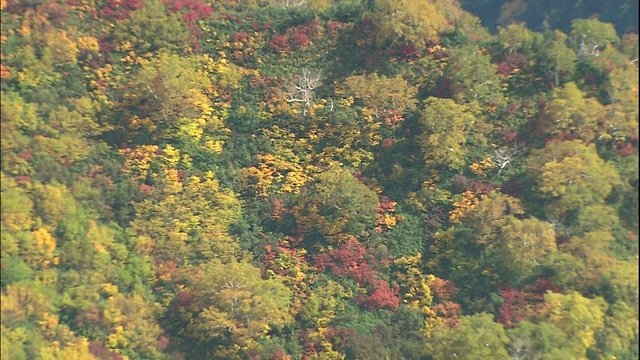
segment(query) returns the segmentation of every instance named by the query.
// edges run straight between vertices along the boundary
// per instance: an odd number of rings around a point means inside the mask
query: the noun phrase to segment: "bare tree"
[[[582,34],[582,37],[578,53],[581,55],[592,56],[596,57],[599,56],[598,45],[596,44],[591,44],[587,45],[584,40],[586,36],[585,34]]]
[[[307,5],[307,1],[305,0],[276,0],[276,3],[284,8],[293,7],[302,7]]]
[[[523,143],[516,143],[505,149],[496,149],[494,152],[494,156],[492,159],[493,163],[499,168],[498,175],[503,169],[511,170],[516,159],[528,149]]]
[[[299,102],[304,104],[303,114],[306,115],[306,109],[311,106],[314,90],[321,86],[321,73],[317,71],[308,70],[303,70],[303,71],[289,83],[286,90],[287,92],[285,96],[287,102],[291,103],[294,102]]]

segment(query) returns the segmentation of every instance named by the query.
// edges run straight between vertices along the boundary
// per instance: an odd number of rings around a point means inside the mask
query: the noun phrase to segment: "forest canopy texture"
[[[478,19],[451,0],[1,0],[1,357],[8,360],[351,359],[608,359],[638,359],[638,35],[628,31],[630,21],[607,14],[572,18],[557,26],[553,11],[544,27],[516,21],[528,2],[505,2],[497,27],[489,32]]]

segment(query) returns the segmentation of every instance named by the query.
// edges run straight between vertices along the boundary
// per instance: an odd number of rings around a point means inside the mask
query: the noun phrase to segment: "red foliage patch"
[[[279,219],[283,216],[291,213],[291,209],[285,206],[285,204],[282,200],[276,199],[273,202],[274,209],[272,213],[272,217],[275,219]]]
[[[192,307],[194,307],[196,299],[196,294],[191,291],[181,291],[174,300],[171,306],[176,309],[185,309],[189,310],[189,309],[193,310]],[[193,311],[188,311],[191,312]]]
[[[329,20],[327,24],[327,28],[328,28],[330,32],[334,32],[337,29],[341,27],[343,23],[339,22],[340,21]]]
[[[308,46],[309,41],[308,37],[305,33],[299,32],[300,33],[295,33],[292,38],[293,38],[293,42],[295,47],[298,48],[304,48]]]
[[[528,294],[528,298],[533,299],[539,301],[544,301],[544,296],[549,290],[556,293],[560,293],[561,289],[552,283],[549,279],[545,278],[540,278],[532,285],[528,285],[523,288]]]
[[[491,191],[495,189],[495,185],[491,184],[487,184],[480,180],[470,180],[467,189],[475,193],[486,194],[490,193]]]
[[[392,110],[386,110],[384,116],[385,122],[387,126],[394,128],[399,127],[404,120],[404,116],[400,113],[398,111]]]
[[[513,132],[506,132],[504,135],[505,144],[506,143],[508,144],[514,141],[517,137],[517,133]]]
[[[33,153],[33,149],[31,148],[27,148],[29,149],[24,150],[17,154],[18,157],[28,162],[32,157]]]
[[[377,274],[370,264],[374,259],[372,255],[368,254],[365,247],[353,237],[352,237],[339,248],[331,251],[325,254],[319,254],[314,256],[314,264],[318,271],[322,272],[329,268],[336,276],[343,277],[348,277],[356,281],[358,285],[368,287],[370,295],[366,297],[362,296],[356,300],[368,309],[378,309],[385,308],[394,309],[399,305],[400,301],[398,295],[399,289],[392,289],[386,281],[377,279]]]
[[[501,62],[497,64],[497,72],[502,75],[507,76],[511,74],[513,69],[506,63],[505,62]]]
[[[292,357],[283,352],[278,350],[272,354],[270,359],[273,360],[288,360]]]
[[[400,299],[398,295],[399,291],[399,288],[392,289],[386,281],[380,280],[373,291],[362,303],[364,307],[371,310],[376,309],[390,309],[392,310],[398,307],[400,303]]]
[[[288,41],[286,36],[284,35],[280,35],[274,34],[271,39],[269,43],[269,47],[274,50],[282,52],[285,52],[289,50]]]
[[[233,41],[236,42],[246,43],[248,36],[249,35],[245,32],[241,32],[234,35]]]
[[[231,22],[242,23],[242,18],[226,13],[225,12],[224,17],[223,15],[224,19]]]
[[[111,18],[117,20],[121,20],[128,19],[131,12],[142,8],[143,6],[142,0],[106,0],[106,6],[101,9],[100,13],[102,17],[107,18]]]
[[[501,75],[507,76],[513,74],[514,70],[522,68],[526,66],[528,62],[526,58],[521,54],[517,52],[512,52],[505,55],[502,62],[498,63],[498,73],[503,74]]]
[[[508,288],[508,287],[501,292],[501,296],[504,298],[504,302],[499,310],[498,321],[506,327],[515,327],[518,322],[524,320],[524,309],[526,305],[525,294],[518,290]]]
[[[139,187],[140,194],[141,193],[147,196],[152,194],[154,189],[150,186],[146,184],[142,183]]]
[[[400,47],[397,51],[396,57],[400,60],[405,61],[409,61],[421,57],[421,55],[417,47],[412,43],[407,43]]]
[[[461,309],[460,305],[454,302],[448,301],[448,302],[435,305],[432,309],[436,314],[437,317],[444,319],[447,326],[452,329],[457,328],[459,324],[458,314]]]
[[[320,271],[324,271],[328,266],[336,276],[345,276],[353,279],[359,284],[374,284],[377,280],[376,275],[372,268],[368,264],[367,260],[373,260],[372,256],[368,254],[365,247],[353,237],[350,237],[340,248],[332,250],[326,254],[319,254],[314,256],[314,261],[316,268]]]
[[[62,6],[54,1],[51,1],[38,7],[37,12],[44,14],[48,17],[49,21],[55,25],[60,26],[62,25],[71,18],[71,16],[65,7]]]
[[[191,275],[182,268],[178,267],[176,263],[172,260],[167,260],[159,265],[156,270],[156,275],[158,279],[165,282],[180,283],[185,282]]]
[[[484,183],[483,181],[474,179],[470,179],[465,176],[460,174],[456,174],[453,178],[453,183],[455,190],[459,192],[470,191],[479,194],[487,194],[495,189],[495,185],[491,184]]]
[[[427,284],[433,292],[436,299],[440,301],[447,301],[451,299],[455,296],[457,289],[454,283],[448,280],[441,279],[436,277],[435,280],[430,282]]]
[[[99,52],[102,54],[109,54],[112,52],[113,48],[111,44],[108,40],[106,36],[107,35],[102,34],[98,39],[99,47]]]
[[[526,285],[522,290],[510,289],[508,285],[502,290],[501,294],[505,301],[499,310],[498,321],[506,327],[514,327],[519,321],[530,319],[536,316],[536,313],[545,307],[544,295],[549,291],[556,292],[560,292],[559,288],[551,283],[549,279],[543,278],[539,278],[534,285]]]
[[[344,276],[352,278],[359,284],[372,284],[377,281],[376,274],[370,266],[368,262],[373,260],[373,256],[368,255],[365,247],[353,237],[352,237],[339,248],[333,250],[326,254],[321,254],[314,256],[315,264],[319,271],[324,271],[328,266],[336,276]]]
[[[167,349],[170,343],[170,338],[167,336],[160,336],[160,338],[155,342],[155,346],[159,351],[163,351]]]
[[[342,326],[338,327],[329,327],[325,334],[325,338],[329,340],[333,345],[333,349],[338,351],[343,352],[353,336],[353,332],[347,328]]]
[[[26,184],[30,182],[30,176],[26,175],[18,175],[20,176],[15,176],[14,179],[18,185],[22,184]]]
[[[10,73],[8,69],[8,68],[1,64],[0,65],[0,79],[6,79],[10,77]]]
[[[188,40],[192,47],[192,49],[196,54],[200,49],[199,39],[201,32],[201,28],[196,24],[196,20],[209,18],[214,12],[213,8],[211,6],[196,0],[163,0],[164,5],[168,8],[168,14],[178,13],[182,14],[182,19],[186,25],[186,27],[190,34]]]
[[[394,211],[396,204],[395,202],[391,201],[388,197],[384,196],[381,196],[379,201],[378,204],[378,212],[389,212]]]
[[[632,144],[628,144],[620,143],[618,152],[622,157],[632,155],[635,151],[635,149],[633,145]]]
[[[172,14],[178,12],[183,12],[183,20],[187,23],[194,23],[197,19],[210,17],[214,12],[212,8],[208,5],[201,2],[197,0],[166,0],[162,2],[169,8],[168,14]]]

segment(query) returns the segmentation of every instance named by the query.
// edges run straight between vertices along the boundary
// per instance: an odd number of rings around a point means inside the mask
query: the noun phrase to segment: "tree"
[[[310,327],[316,327],[320,329],[325,328],[335,319],[337,313],[344,309],[346,299],[351,296],[350,292],[342,285],[327,278],[320,278],[314,284],[314,290],[307,301],[305,301],[298,315],[299,321],[304,325]]]
[[[597,123],[604,111],[604,107],[594,98],[585,98],[583,94],[574,82],[569,82],[562,87],[554,89],[553,95],[554,99],[550,102],[546,104],[543,115],[545,130],[551,134],[559,137],[574,134],[588,144],[595,139],[598,127]]]
[[[344,86],[346,95],[351,95],[362,100],[365,107],[372,109],[376,117],[380,117],[388,112],[392,112],[402,115],[416,109],[416,102],[417,89],[409,85],[408,82],[399,75],[394,78],[389,78],[385,76],[380,76],[376,73],[366,75],[358,75],[347,77],[344,82]]]
[[[521,279],[525,279],[533,274],[536,267],[545,263],[548,256],[557,250],[555,235],[550,224],[535,218],[530,218],[521,220],[516,218],[510,218],[501,230],[500,240],[498,242],[497,249],[501,273],[515,281]]]
[[[615,29],[611,23],[605,23],[595,19],[574,19],[571,23],[571,31],[570,35],[572,47],[582,55],[588,55],[593,56],[597,54],[598,48],[602,48],[608,44],[615,44],[620,41]]]
[[[520,143],[516,143],[507,147],[494,150],[494,156],[490,157],[492,162],[498,170],[498,175],[504,170],[511,171],[517,163],[516,160],[521,157],[523,153],[527,151],[527,147]]]
[[[38,268],[45,269],[52,265],[56,265],[59,261],[59,257],[55,254],[56,246],[56,241],[46,228],[41,228],[19,237],[21,240],[21,254],[24,260],[33,268]]]
[[[589,205],[581,209],[572,225],[567,230],[571,232],[571,238],[559,248],[564,252],[572,255],[584,262],[584,267],[580,272],[580,277],[573,281],[576,288],[585,293],[606,296],[609,301],[621,300],[634,302],[636,297],[634,288],[638,289],[631,281],[637,271],[637,265],[635,261],[629,262],[615,257],[611,250],[616,240],[614,236],[614,229],[620,227],[620,221],[614,209],[603,204]]]
[[[9,174],[22,175],[31,175],[34,170],[27,160],[31,157],[25,157],[29,152],[24,153],[23,151],[27,150],[30,142],[27,134],[36,130],[38,126],[36,107],[35,104],[24,102],[26,101],[15,92],[5,93],[4,91],[0,94],[3,105],[0,111],[2,128],[1,139],[2,140],[0,146],[3,154],[1,162],[3,171]]]
[[[464,158],[466,151],[465,145],[468,133],[476,122],[475,118],[470,112],[468,106],[457,104],[452,99],[442,99],[430,97],[423,102],[425,107],[421,114],[420,123],[423,129],[423,133],[418,138],[418,143],[422,146],[426,162],[433,165],[444,164],[454,169],[458,169],[464,166]]]
[[[503,78],[498,72],[496,66],[491,61],[491,56],[483,49],[478,48],[476,45],[469,44],[449,50],[450,55],[446,63],[444,74],[451,82],[450,89],[456,102],[460,104],[467,104],[475,102],[483,105],[487,105],[491,103],[498,103],[502,98],[502,84]]]
[[[215,257],[226,259],[233,258],[239,251],[237,241],[230,236],[228,230],[229,226],[240,218],[240,203],[231,190],[222,188],[212,172],[206,173],[203,177],[193,176],[181,180],[177,170],[166,170],[161,179],[160,198],[156,200],[147,199],[134,204],[136,216],[131,226],[136,232],[141,244],[147,243],[151,254],[158,264],[168,260],[173,260],[180,264],[199,263]]]
[[[221,151],[222,143],[226,138],[227,132],[222,119],[222,109],[214,103],[219,95],[213,86],[212,79],[218,80],[219,85],[225,84],[221,78],[229,69],[222,64],[217,64],[208,56],[181,57],[176,54],[160,52],[157,56],[147,61],[142,61],[142,68],[122,90],[122,93],[116,94],[118,102],[114,109],[118,112],[116,130],[128,142],[136,145],[178,140],[183,137],[190,138],[197,143],[203,144],[205,149],[216,152]]]
[[[460,325],[454,329],[449,329],[443,326],[439,326],[435,328],[430,339],[426,341],[426,353],[430,355],[434,360],[457,359],[494,359],[498,360],[510,358],[505,346],[510,342],[501,324],[494,322],[490,314],[482,313],[469,316],[464,316],[460,317]]]
[[[372,2],[375,8],[373,15],[380,27],[377,38],[381,44],[388,40],[392,43],[403,42],[412,43],[420,47],[431,41],[437,41],[441,32],[454,29],[448,20],[460,14],[461,10],[454,3],[447,0],[430,1],[423,3],[418,3],[408,0],[393,1],[389,0],[379,0]]]
[[[1,294],[2,302],[2,325],[8,327],[17,327],[23,324],[23,322],[41,319],[45,313],[50,312],[52,307],[50,299],[44,294],[33,286],[15,285],[10,285],[3,289]]]
[[[0,216],[2,223],[2,233],[17,233],[21,231],[30,231],[33,223],[34,204],[25,189],[18,187],[14,179],[3,172],[0,175],[2,177],[1,188],[1,193],[0,193],[2,205]],[[5,244],[3,239],[3,257],[4,255]]]
[[[548,257],[557,250],[554,232],[551,225],[534,217],[522,218],[524,210],[519,200],[492,190],[488,195],[483,195],[478,202],[469,209],[462,222],[472,230],[472,242],[477,245],[482,255],[476,262],[487,271],[497,273],[504,282],[516,283],[526,279],[535,273],[536,268],[546,263]],[[471,249],[464,249],[469,251],[469,256],[474,256]]]
[[[57,226],[59,221],[64,218],[66,214],[71,213],[75,211],[75,202],[71,198],[68,190],[66,186],[60,185],[56,186],[52,185],[44,185],[36,183],[33,188],[34,210],[34,215],[40,217],[49,228],[54,230]]]
[[[505,27],[498,26],[498,38],[502,45],[511,52],[517,51],[528,55],[533,51],[536,43],[542,42],[542,35],[532,31],[527,28],[525,23],[519,22],[515,23],[511,23]]]
[[[145,0],[141,8],[132,12],[129,18],[123,21],[118,22],[113,32],[113,35],[117,43],[121,46],[132,45],[138,54],[143,54],[149,52],[167,51],[171,53],[184,51],[188,34],[179,18],[177,13],[168,14],[164,4],[159,0]]]
[[[155,347],[162,333],[161,329],[157,322],[159,311],[157,304],[147,303],[140,294],[134,292],[126,297],[120,293],[116,293],[109,297],[105,303],[103,311],[104,321],[109,323],[111,331],[107,338],[107,345],[112,349],[117,349],[121,353],[127,350],[139,352],[143,356],[158,356],[158,351]]]
[[[315,181],[308,183],[306,191],[301,192],[295,201],[293,211],[297,224],[305,229],[306,233],[311,235],[316,232],[323,237],[327,242],[332,243],[343,241],[352,236],[360,236],[365,229],[373,227],[376,223],[378,199],[375,193],[364,184],[358,181],[347,169],[334,165],[317,176]]]
[[[562,218],[569,211],[578,209],[591,204],[595,204],[603,202],[614,187],[620,183],[620,177],[614,168],[599,157],[595,145],[585,145],[577,140],[572,141],[558,141],[550,142],[545,148],[533,151],[528,162],[530,174],[536,182],[537,188],[537,197],[547,200],[546,214],[550,217]]]
[[[347,358],[366,359],[392,359],[415,360],[422,359],[429,354],[424,352],[424,343],[427,340],[423,334],[424,319],[420,312],[406,307],[399,307],[390,317],[375,327],[371,332],[363,333],[357,333],[350,342],[346,352]]]
[[[601,356],[613,356],[621,358],[630,358],[637,355],[638,334],[639,328],[637,310],[634,310],[625,303],[621,301],[617,301],[611,305],[608,313],[604,321],[605,325],[598,337],[598,346]]]
[[[185,329],[184,335],[204,342],[229,337],[234,344],[245,345],[252,340],[267,333],[271,327],[281,327],[292,321],[289,309],[291,294],[289,290],[281,281],[273,279],[263,280],[259,269],[244,261],[240,262],[234,261],[225,264],[216,259],[210,261],[202,266],[198,279],[190,289],[195,295],[195,302],[189,323]]]
[[[285,96],[286,101],[290,103],[294,103],[298,102],[304,105],[303,115],[306,115],[306,111],[312,104],[314,91],[323,84],[321,83],[322,77],[321,72],[313,71],[307,69],[302,71],[302,72],[290,81],[286,88],[287,92]]]
[[[606,306],[606,301],[600,297],[592,299],[585,298],[579,293],[574,291],[568,294],[553,293],[549,292],[545,297],[545,301],[550,305],[550,309],[544,320],[550,324],[554,325],[560,329],[566,334],[571,345],[573,352],[580,357],[584,357],[588,348],[596,344],[595,334],[604,327],[604,322]]]
[[[567,41],[567,35],[558,30],[555,30],[552,37],[547,40],[546,46],[542,49],[541,56],[541,64],[546,71],[553,75],[554,83],[556,87],[560,86],[562,79],[570,78],[576,65],[577,57],[575,51],[566,45]]]
[[[513,359],[517,360],[542,359],[578,359],[572,350],[568,341],[568,336],[564,332],[554,325],[547,323],[534,324],[528,321],[523,321],[518,323],[517,327],[506,332],[510,340],[509,347],[509,353]]]
[[[502,227],[507,225],[514,217],[524,215],[524,210],[519,199],[503,194],[498,191],[491,191],[489,194],[481,196],[479,201],[469,209],[466,218],[466,224],[474,229],[474,233],[477,243],[482,244],[486,244],[492,247],[495,245],[496,235],[499,235]]]
[[[604,108],[604,112],[597,118],[601,123],[599,127],[599,135],[598,140],[619,141],[623,141],[628,140],[638,135],[638,98],[638,67],[633,64],[627,62],[624,65],[615,67],[608,75],[610,84],[607,88],[608,96],[611,103]]]

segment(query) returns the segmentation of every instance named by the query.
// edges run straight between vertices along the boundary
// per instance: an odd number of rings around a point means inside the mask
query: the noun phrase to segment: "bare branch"
[[[493,163],[499,168],[498,175],[503,169],[511,170],[516,159],[528,149],[523,143],[516,143],[505,149],[496,149],[494,152],[494,156],[492,159]]]
[[[306,0],[277,0],[276,2],[281,6],[284,8],[293,7],[300,7],[308,5]]]
[[[314,90],[321,86],[321,73],[308,70],[303,70],[300,75],[293,79],[287,87],[287,93],[285,97],[287,102],[302,102],[305,106],[305,113],[307,108],[310,107],[313,99],[313,94]]]

